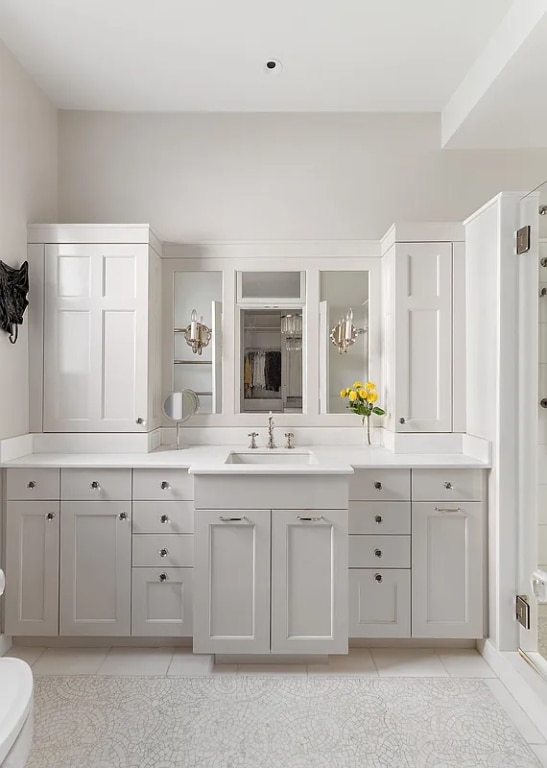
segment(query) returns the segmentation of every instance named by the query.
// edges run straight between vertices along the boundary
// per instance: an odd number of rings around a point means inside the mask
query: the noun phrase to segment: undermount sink
[[[269,465],[284,464],[289,465],[300,464],[313,464],[318,462],[313,453],[309,451],[299,452],[291,450],[283,451],[279,451],[273,449],[270,451],[258,451],[254,450],[234,452],[230,452],[224,463],[227,464],[249,464],[258,465],[265,464]]]

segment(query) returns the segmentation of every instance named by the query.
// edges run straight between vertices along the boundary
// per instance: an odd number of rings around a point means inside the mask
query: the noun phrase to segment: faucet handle
[[[254,438],[258,437],[259,433],[257,432],[252,432],[247,435],[251,438],[251,444],[250,442],[249,448],[253,449],[257,449],[256,439]]]
[[[284,446],[288,449],[293,449],[294,447],[294,443],[293,445],[292,440],[294,437],[294,433],[290,432],[285,433],[285,435],[287,439],[286,446]]]

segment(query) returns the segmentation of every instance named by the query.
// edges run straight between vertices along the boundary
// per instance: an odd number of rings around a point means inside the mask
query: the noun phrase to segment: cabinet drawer
[[[131,500],[131,469],[100,469],[61,469],[61,500],[96,501]]]
[[[411,536],[391,535],[387,536],[379,535],[349,535],[349,568],[367,567],[398,568],[410,568],[411,560]]]
[[[349,570],[349,637],[411,637],[411,569],[375,569],[369,568],[357,569]]]
[[[353,501],[349,504],[349,534],[368,534],[379,535],[394,534],[409,535],[411,531],[411,507],[410,502],[381,502]]]
[[[133,503],[133,534],[184,534],[193,533],[193,501],[170,502],[137,501]]]
[[[193,566],[193,534],[144,534],[133,536],[133,566],[178,567],[185,566],[189,567]]]
[[[160,500],[164,501],[189,500],[194,499],[193,488],[193,477],[189,475],[187,470],[172,469],[146,470],[133,470],[133,500]]]
[[[192,635],[192,616],[193,612],[192,591],[193,568],[132,568],[132,636],[176,636],[180,637]]]
[[[483,471],[470,469],[452,469],[442,470],[436,469],[430,470],[415,469],[412,473],[412,497],[414,501],[450,501],[454,500],[469,501],[481,501],[483,496]]]
[[[367,500],[374,501],[391,500],[406,501],[410,500],[410,470],[404,469],[381,470],[367,469],[356,469],[349,481],[349,500]]]
[[[53,469],[12,468],[7,470],[7,500],[58,500],[60,496],[60,469]]]

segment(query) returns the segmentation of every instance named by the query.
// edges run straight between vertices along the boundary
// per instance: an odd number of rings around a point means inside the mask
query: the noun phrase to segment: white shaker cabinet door
[[[86,635],[125,636],[130,634],[131,542],[130,502],[61,502],[60,634],[69,636]]]
[[[109,432],[146,432],[149,407],[148,347],[149,335],[148,293],[149,287],[149,253],[147,245],[74,245],[46,245],[45,256],[44,358],[44,431]]]
[[[192,587],[193,569],[188,567],[178,568],[133,567],[132,576],[132,636],[172,636],[183,637],[192,635]]]
[[[485,542],[484,506],[479,502],[415,502],[412,507],[412,637],[451,638],[480,638],[484,636]]]
[[[452,428],[452,245],[448,243],[405,243],[396,245],[395,310],[395,368],[394,372],[395,404],[389,407],[394,410],[396,430],[402,432],[450,432]]]
[[[410,569],[392,569],[350,568],[349,575],[349,637],[379,638],[396,637],[410,637],[411,629],[411,588]]]
[[[219,510],[196,510],[194,521],[194,653],[222,653],[239,654],[270,653],[270,510],[249,510],[239,511],[232,509],[227,511]]]
[[[6,552],[5,632],[9,635],[28,635],[49,636],[58,634],[58,584],[59,562],[59,501],[16,501],[7,503],[6,524],[6,537],[8,544]]]
[[[342,654],[348,652],[348,510],[272,510],[272,653],[307,653]]]

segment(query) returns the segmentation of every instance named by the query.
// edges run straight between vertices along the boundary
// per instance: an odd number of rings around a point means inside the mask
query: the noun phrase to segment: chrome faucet
[[[276,448],[274,440],[274,425],[273,416],[270,415],[268,421],[268,437],[267,448],[272,449]]]

